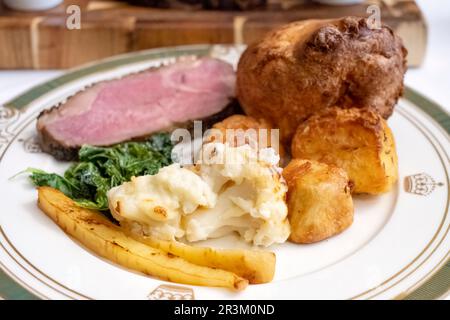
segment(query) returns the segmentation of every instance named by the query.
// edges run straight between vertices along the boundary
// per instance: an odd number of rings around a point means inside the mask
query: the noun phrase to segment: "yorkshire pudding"
[[[365,18],[346,17],[338,20],[308,20],[289,24],[268,34],[259,42],[248,47],[240,59],[237,74],[237,96],[245,112],[252,117],[269,119],[280,131],[283,142],[288,142],[301,122],[315,112],[330,106],[338,106],[343,108],[362,107],[375,108],[385,119],[390,116],[397,101],[403,91],[403,77],[406,70],[406,51],[400,38],[388,27],[384,25],[377,29],[370,28]]]

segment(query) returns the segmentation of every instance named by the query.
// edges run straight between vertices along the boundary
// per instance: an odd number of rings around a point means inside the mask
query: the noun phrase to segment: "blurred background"
[[[388,24],[402,37],[409,52],[408,61],[410,68],[406,77],[406,84],[435,100],[449,110],[448,95],[450,84],[450,1],[434,0],[272,0],[133,0],[123,1],[89,0],[0,0],[0,104],[36,84],[61,74],[66,69],[118,54],[160,47],[189,44],[212,43],[246,44],[256,41],[265,33],[273,28],[292,21],[314,18],[334,18],[351,15],[368,17],[374,13],[373,8],[379,8],[382,23]]]

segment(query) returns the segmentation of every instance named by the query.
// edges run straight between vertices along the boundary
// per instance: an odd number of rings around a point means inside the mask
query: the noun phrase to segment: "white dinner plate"
[[[315,244],[303,245],[288,243],[271,247],[277,257],[275,278],[270,284],[250,285],[246,290],[237,293],[224,289],[173,284],[125,269],[95,255],[66,234],[36,207],[37,192],[25,176],[9,178],[30,166],[61,173],[69,165],[41,152],[36,140],[35,118],[43,110],[59,103],[84,87],[101,80],[115,78],[150,67],[172,62],[178,57],[188,55],[211,55],[236,64],[243,47],[198,45],[152,50],[119,56],[73,70],[62,76],[31,89],[0,108],[0,195],[1,199],[0,230],[0,297],[17,299],[37,297],[47,299],[366,299],[439,298],[448,294],[450,277],[449,250],[450,246],[449,227],[449,142],[450,116],[440,108],[408,88],[388,122],[395,135],[399,160],[399,181],[390,193],[379,196],[356,196],[354,224],[340,235]],[[236,237],[228,237],[206,243],[210,245],[227,247],[244,246]]]

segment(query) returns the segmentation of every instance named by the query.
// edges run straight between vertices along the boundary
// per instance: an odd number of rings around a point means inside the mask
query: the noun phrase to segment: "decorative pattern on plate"
[[[415,175],[406,176],[404,179],[404,187],[406,192],[419,195],[426,196],[433,192],[436,187],[445,185],[441,182],[436,183],[434,179],[429,175],[425,173],[413,174]]]
[[[170,285],[160,285],[153,291],[148,295],[148,300],[194,300],[194,293],[192,289],[187,287],[176,286]]]
[[[19,139],[18,141],[23,143],[24,148],[27,153],[42,153],[42,150],[38,142],[38,137],[34,135],[24,139]]]
[[[14,123],[19,119],[20,111],[16,109],[0,106],[0,149],[4,146],[8,144],[10,140],[14,137],[14,134],[11,129],[11,125]]]
[[[19,111],[16,109],[9,108],[5,107],[0,107],[0,126],[5,124],[7,123],[18,114]]]

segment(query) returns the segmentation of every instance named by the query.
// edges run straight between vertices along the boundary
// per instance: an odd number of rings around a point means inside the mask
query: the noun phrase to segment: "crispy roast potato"
[[[341,19],[327,20],[308,20],[291,23],[269,33],[259,42],[249,46],[240,59],[237,71],[237,97],[245,112],[252,117],[270,119],[276,128],[280,128],[282,141],[286,143],[291,139],[298,125],[312,114],[322,109],[336,105],[344,108],[359,107],[373,107],[385,118],[390,116],[397,101],[403,91],[403,77],[406,70],[406,51],[401,40],[389,27],[373,28],[367,24],[366,18],[346,17]]]
[[[273,130],[273,128],[269,121],[262,118],[258,119],[244,115],[234,115],[214,124],[212,128],[219,131],[210,130],[211,134],[205,138],[205,143],[216,142],[227,143],[232,146],[240,146],[244,144],[249,144],[253,147],[254,141],[258,143],[258,148],[271,147],[282,157],[286,154],[279,142],[279,132]],[[229,130],[227,135],[227,129],[233,129],[234,131],[230,132]],[[261,131],[262,128],[266,131]]]
[[[266,283],[272,281],[275,271],[276,257],[273,252],[264,251],[233,249],[216,249],[204,247],[195,247],[180,242],[160,240],[152,237],[141,236],[134,233],[129,234],[138,241],[145,243],[153,247],[180,257],[194,264],[212,268],[216,268],[226,270],[234,273],[247,280],[252,284]]]
[[[350,226],[353,221],[353,203],[351,195],[351,186],[347,175],[344,170],[334,166],[310,160],[293,159],[283,171],[283,175],[288,184],[288,208],[291,230],[290,241],[298,243],[314,243],[330,237],[341,232]]]
[[[298,127],[291,146],[293,158],[308,159],[315,160],[329,164],[333,164],[346,170],[350,179],[354,184],[354,193],[378,194],[389,191],[398,178],[397,157],[393,135],[385,120],[373,110],[356,108],[344,109],[333,107],[312,116]]]
[[[168,281],[193,285],[224,287],[236,290],[242,290],[247,286],[248,281],[231,272],[196,265],[172,254],[152,247],[135,240],[125,234],[120,227],[114,224],[97,211],[82,208],[76,205],[74,201],[67,197],[62,192],[49,187],[38,187],[38,207],[67,233],[75,238],[92,251],[101,256],[128,268]]]

